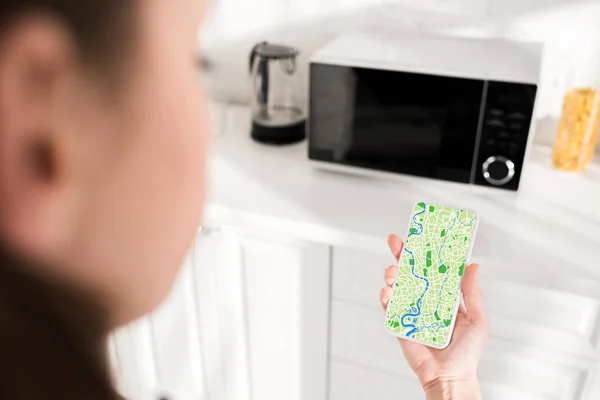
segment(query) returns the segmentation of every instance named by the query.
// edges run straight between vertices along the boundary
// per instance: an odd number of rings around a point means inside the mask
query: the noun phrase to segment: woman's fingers
[[[387,286],[392,286],[394,283],[397,277],[398,273],[398,267],[394,265],[391,265],[385,270],[384,275],[384,281]]]
[[[390,234],[388,237],[388,245],[392,253],[397,261],[399,261],[400,257],[403,247],[404,244],[401,238],[395,234]]]
[[[392,265],[385,270],[384,277],[385,284],[387,285],[380,293],[380,301],[383,308],[386,309],[390,299],[391,299],[393,292],[392,286],[394,283],[398,273],[398,266]],[[398,236],[394,234],[390,234],[388,237],[388,245],[392,253],[397,261],[399,260],[403,247],[403,243],[402,239]]]
[[[466,315],[467,314],[467,310],[464,301],[464,297],[462,293],[462,291],[460,295],[459,308],[458,312]]]
[[[462,289],[465,307],[466,307],[467,314],[475,323],[479,320],[484,321],[486,317],[483,294],[482,293],[479,282],[479,264],[473,264],[466,268],[463,280]]]
[[[381,305],[384,310],[386,309],[390,299],[391,299],[393,293],[393,289],[389,286],[385,286],[380,292],[380,301]]]
[[[398,269],[396,265],[392,265],[385,269],[384,274],[384,279],[386,286],[381,290],[380,295],[380,303],[385,310],[389,301],[392,296],[393,292],[392,286],[396,278],[398,273]]]

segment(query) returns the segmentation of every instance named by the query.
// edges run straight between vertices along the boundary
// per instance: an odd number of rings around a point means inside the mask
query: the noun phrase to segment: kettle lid
[[[254,54],[263,58],[270,59],[278,59],[295,58],[299,54],[299,50],[293,47],[285,45],[263,42],[258,44],[257,44],[253,50]]]

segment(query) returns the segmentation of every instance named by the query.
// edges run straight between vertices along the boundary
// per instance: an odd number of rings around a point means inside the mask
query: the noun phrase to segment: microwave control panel
[[[482,115],[480,143],[474,171],[474,183],[478,185],[497,187],[510,190],[518,190],[519,185],[531,129],[537,86],[532,84],[513,83],[488,81],[485,105]]]

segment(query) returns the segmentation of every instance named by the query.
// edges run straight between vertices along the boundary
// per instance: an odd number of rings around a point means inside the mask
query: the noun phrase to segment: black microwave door
[[[484,82],[479,80],[445,77],[431,75],[319,64],[311,64],[310,85],[310,158],[342,164],[463,182],[469,182],[471,174]]]

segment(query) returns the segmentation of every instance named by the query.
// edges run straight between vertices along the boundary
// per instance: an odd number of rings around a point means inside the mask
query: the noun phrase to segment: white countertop
[[[268,231],[303,239],[377,252],[386,252],[386,236],[392,231],[404,236],[412,207],[416,201],[434,202],[462,207],[479,212],[480,224],[473,256],[474,261],[491,260],[537,271],[569,270],[600,279],[600,164],[594,163],[585,174],[572,174],[555,171],[550,164],[550,148],[536,147],[531,152],[518,193],[447,182],[404,176],[394,180],[373,179],[318,170],[307,160],[307,142],[289,146],[275,147],[255,143],[250,137],[250,114],[246,107],[216,104],[212,111],[216,130],[210,158],[209,189],[205,219],[206,224],[232,225],[251,230]]]

